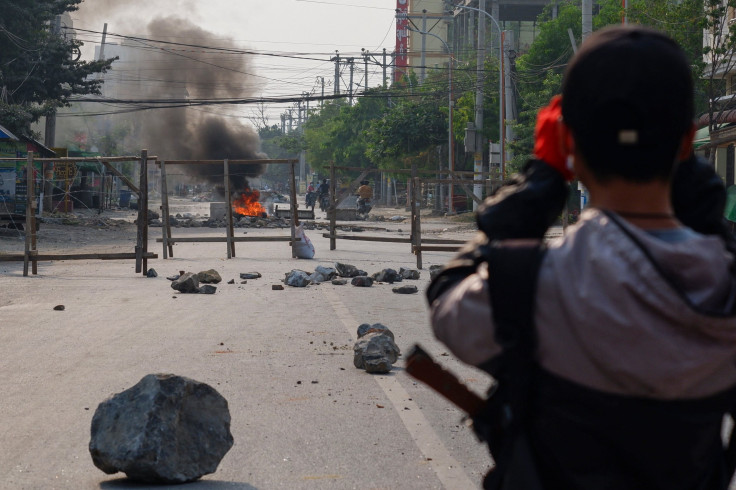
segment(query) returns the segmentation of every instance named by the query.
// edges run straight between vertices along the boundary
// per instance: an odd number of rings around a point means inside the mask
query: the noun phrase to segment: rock
[[[263,277],[260,273],[256,272],[248,272],[246,273],[240,273],[240,278],[243,279],[255,279]]]
[[[394,269],[386,268],[379,272],[373,274],[372,279],[378,282],[383,282],[391,284],[395,282],[402,282],[402,277]]]
[[[337,273],[340,277],[345,277],[350,278],[359,276],[368,274],[361,271],[354,266],[349,264],[343,264],[339,262],[335,264],[335,268]]]
[[[235,284],[235,280],[234,279],[230,279],[232,280],[229,280],[227,284]]]
[[[149,209],[148,210],[148,214],[147,214],[149,221],[152,220],[158,220],[160,217],[159,213],[153,210]]]
[[[190,272],[186,272],[178,278],[171,283],[171,287],[176,290],[182,293],[199,293],[199,281],[196,274]]]
[[[189,222],[188,222],[190,227],[194,227],[197,228],[202,227],[202,223],[200,221],[194,220],[189,220]]]
[[[165,278],[171,281],[174,281],[178,279],[179,279],[180,275],[178,273],[177,275],[168,276]]]
[[[239,283],[242,284],[247,284],[247,280],[243,280]]]
[[[149,278],[154,278],[158,276],[157,272],[153,268],[149,268],[147,272],[146,273],[146,277]]]
[[[392,221],[400,222],[405,220],[406,218],[407,217],[396,215],[389,218]]]
[[[162,221],[159,219],[153,219],[149,220],[149,226],[154,227],[162,227],[163,225]]]
[[[98,406],[92,419],[89,449],[94,465],[109,475],[122,470],[130,479],[145,482],[171,484],[190,482],[216,471],[218,464],[233,445],[233,438],[230,431],[230,415],[227,401],[214,389],[206,384],[187,378],[170,374],[149,374],[134,386],[109,398]]]
[[[373,282],[373,279],[369,277],[365,276],[357,276],[352,279],[351,283],[353,286],[362,287],[368,287],[372,286]]]
[[[201,294],[215,294],[217,287],[209,284],[206,284],[199,287],[199,291],[197,291]]]
[[[309,278],[310,276],[307,272],[300,270],[293,270],[286,274],[285,273],[285,277],[284,284],[294,287],[305,287],[311,282]]]
[[[443,265],[431,265],[429,268],[430,275],[430,279],[434,279],[441,271],[443,269]]]
[[[359,326],[357,330],[357,337],[360,338],[364,336],[368,333],[375,332],[384,332],[391,337],[392,341],[394,339],[394,335],[389,328],[384,325],[379,323],[371,324],[364,323]]]
[[[347,279],[334,279],[330,282],[334,285],[346,285],[347,283]]]
[[[354,364],[356,368],[363,369],[370,373],[388,373],[398,358],[400,351],[394,342],[392,336],[388,335],[387,331],[372,331],[367,333],[356,342],[354,346]]]
[[[401,267],[399,271],[399,273],[403,279],[416,280],[420,279],[420,271],[416,270],[417,269],[405,268]]]
[[[405,286],[397,287],[395,287],[391,290],[395,293],[400,294],[413,294],[418,292],[418,290],[417,286],[413,285],[403,285]]]
[[[337,276],[337,272],[335,268],[321,266],[317,266],[314,273],[310,276],[310,280],[316,283],[326,282],[332,279]]]
[[[284,286],[279,284],[273,284],[272,286],[272,290],[284,290]]]
[[[212,284],[212,283],[216,284],[222,281],[222,279],[219,273],[213,269],[208,270],[197,273],[198,280],[202,283],[208,284]]]
[[[65,310],[65,306],[63,305],[57,305],[52,309],[58,311],[63,311]]]

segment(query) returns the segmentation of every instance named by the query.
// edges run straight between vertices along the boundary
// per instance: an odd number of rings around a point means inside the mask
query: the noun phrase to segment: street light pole
[[[453,158],[453,103],[452,99],[453,79],[452,74],[453,76],[453,54],[448,44],[439,36],[430,32],[425,32],[410,28],[408,29],[422,34],[423,36],[428,35],[432,36],[439,40],[444,46],[448,54],[448,167],[451,172],[454,171]],[[450,188],[448,204],[448,210],[451,214],[453,211],[453,204],[452,200],[453,196],[452,187],[450,184]]]
[[[505,161],[506,157],[505,153],[504,122],[504,104],[503,81],[504,74],[503,57],[503,42],[499,42],[499,139],[501,155],[501,165],[502,173],[505,168]],[[495,25],[499,32],[499,39],[502,39],[502,31],[500,25],[494,17],[484,9],[471,7],[464,5],[453,5],[454,8],[464,9],[479,12],[487,16]],[[482,66],[478,68],[478,77],[482,77]],[[485,7],[485,0],[479,0],[482,7]],[[477,115],[478,102],[476,98],[476,119]],[[479,51],[481,48],[481,39],[479,36]],[[480,131],[482,128],[476,126],[476,131]],[[482,92],[479,91],[479,94],[482,98]],[[479,22],[479,32],[481,25]],[[482,42],[486,41],[483,38]]]

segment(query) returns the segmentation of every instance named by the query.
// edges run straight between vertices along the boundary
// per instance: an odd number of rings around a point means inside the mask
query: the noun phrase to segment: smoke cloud
[[[202,99],[251,97],[257,88],[252,81],[249,56],[243,54],[209,50],[205,47],[238,48],[234,41],[200,28],[187,18],[175,16],[161,16],[153,19],[146,27],[143,37],[202,47],[169,45],[133,40],[108,39],[108,43],[121,44],[106,47],[105,58],[121,53],[120,59],[106,76],[106,89],[111,97],[123,99]],[[226,112],[234,112],[233,106],[199,106],[147,110],[124,116],[111,116],[130,125],[139,148],[145,148],[162,160],[184,159],[189,160],[253,159],[266,158],[260,149],[260,140],[256,130]],[[115,32],[141,32],[140,21],[136,25],[125,19],[140,19],[140,10],[156,4],[149,1],[137,0],[127,1],[95,0],[93,10],[87,1],[74,16],[86,25],[115,19]],[[241,190],[247,187],[247,178],[260,175],[263,166],[230,164],[230,177],[232,190]],[[188,174],[216,185],[223,183],[222,165],[187,165],[180,168]],[[194,7],[187,1],[165,2],[170,11],[187,11],[182,9]]]

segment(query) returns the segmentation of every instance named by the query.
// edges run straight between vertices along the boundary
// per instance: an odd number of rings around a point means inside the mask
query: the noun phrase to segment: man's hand
[[[543,161],[560,172],[568,183],[574,176],[567,163],[567,156],[563,152],[559,131],[559,127],[561,116],[561,98],[559,95],[552,98],[549,105],[541,109],[538,114],[535,129],[535,139],[534,154],[536,158]]]

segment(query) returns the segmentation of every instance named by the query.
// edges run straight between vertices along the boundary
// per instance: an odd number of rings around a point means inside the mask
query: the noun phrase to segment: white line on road
[[[453,458],[422,413],[419,407],[400,384],[397,375],[391,376],[382,376],[378,375],[373,377],[382,389],[396,411],[410,435],[445,488],[450,489],[470,489],[479,487],[477,483],[473,483],[463,470],[459,462]],[[337,316],[351,335],[355,335],[358,323],[345,305],[338,297],[334,289],[321,288]]]

